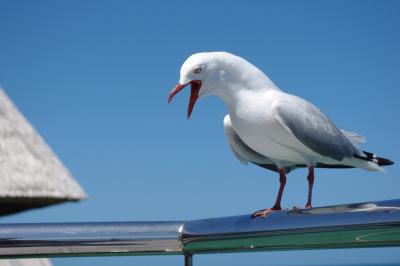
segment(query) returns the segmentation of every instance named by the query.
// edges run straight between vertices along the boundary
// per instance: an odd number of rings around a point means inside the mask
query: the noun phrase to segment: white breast
[[[271,110],[271,106],[279,91],[268,91],[255,93],[251,92],[245,92],[240,95],[234,105],[228,107],[233,127],[242,140],[251,148],[261,154],[277,162],[306,163],[313,154],[304,154],[305,146],[296,139],[286,130],[279,123],[273,116]]]

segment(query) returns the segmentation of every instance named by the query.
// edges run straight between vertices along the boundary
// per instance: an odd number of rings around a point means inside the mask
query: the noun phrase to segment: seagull
[[[170,93],[168,99],[170,103],[176,94],[190,84],[191,90],[187,114],[189,119],[197,100],[211,95],[218,96],[225,102],[229,114],[225,116],[223,123],[226,136],[233,152],[239,161],[245,164],[251,163],[261,167],[278,173],[280,185],[275,203],[272,207],[257,211],[252,214],[252,218],[265,217],[275,211],[281,210],[281,201],[286,181],[286,175],[297,168],[308,168],[308,195],[305,208],[312,208],[312,196],[315,168],[360,168],[370,171],[383,171],[382,166],[394,164],[391,160],[379,157],[372,153],[360,150],[358,144],[365,142],[365,138],[357,133],[340,130],[330,119],[315,106],[302,98],[283,92],[259,69],[246,60],[240,57],[227,52],[204,52],[191,55],[183,64],[180,71],[180,80]]]

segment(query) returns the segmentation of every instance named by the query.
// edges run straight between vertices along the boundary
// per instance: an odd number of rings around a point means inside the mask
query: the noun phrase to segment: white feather
[[[230,144],[235,154],[241,162],[246,163],[255,154],[272,161],[278,168],[300,164],[311,165],[317,163],[348,165],[375,171],[383,170],[375,163],[354,158],[353,154],[363,154],[354,144],[365,143],[365,137],[353,132],[341,131],[315,106],[299,97],[282,92],[263,72],[243,58],[224,52],[211,52],[192,55],[186,60],[181,69],[181,83],[199,79],[203,82],[199,94],[200,98],[210,95],[217,95],[224,101],[228,108],[230,120],[225,119],[225,130]],[[199,66],[205,70],[198,74],[193,74],[192,70]],[[249,153],[244,147],[248,147],[254,153]],[[245,145],[239,145],[241,140]],[[234,139],[236,133],[238,139]]]
[[[354,144],[362,144],[366,142],[366,138],[363,136],[355,132],[342,130],[340,131]]]

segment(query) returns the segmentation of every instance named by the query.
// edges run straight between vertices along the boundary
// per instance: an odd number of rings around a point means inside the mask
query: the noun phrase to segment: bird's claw
[[[304,209],[308,209],[312,208],[312,205],[310,204],[308,204],[303,208],[296,206],[295,206],[291,209],[294,211],[299,211]]]
[[[272,207],[274,208],[269,208],[262,210],[257,211],[252,214],[251,217],[253,219],[257,218],[258,217],[265,218],[270,214],[273,212],[281,210],[281,208],[279,207]]]

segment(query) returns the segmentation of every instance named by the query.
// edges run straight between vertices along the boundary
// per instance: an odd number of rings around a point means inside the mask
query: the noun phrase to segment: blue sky
[[[231,1],[52,1],[0,1],[0,84],[25,115],[51,146],[89,194],[89,199],[80,203],[70,203],[2,218],[2,222],[152,220],[184,220],[249,213],[272,205],[278,188],[277,175],[255,166],[242,166],[230,152],[223,131],[222,120],[226,113],[225,105],[218,98],[207,98],[198,102],[190,120],[185,119],[189,92],[180,93],[171,105],[166,104],[168,93],[178,80],[180,67],[185,58],[195,52],[225,50],[244,57],[267,73],[281,89],[305,98],[319,107],[341,128],[358,132],[368,137],[363,148],[399,162],[399,124],[400,44],[400,3],[395,1],[259,1],[235,3]],[[313,205],[318,206],[354,202],[400,198],[399,165],[393,165],[384,173],[371,173],[360,170],[317,170]],[[196,257],[196,265],[290,265],[400,262],[399,248],[379,249],[286,252],[216,255],[204,255]],[[124,265],[130,264],[153,265],[180,265],[181,257],[115,257],[111,258],[74,258],[54,260],[55,265]],[[305,170],[297,170],[289,175],[282,204],[286,207],[305,204],[307,187]]]

